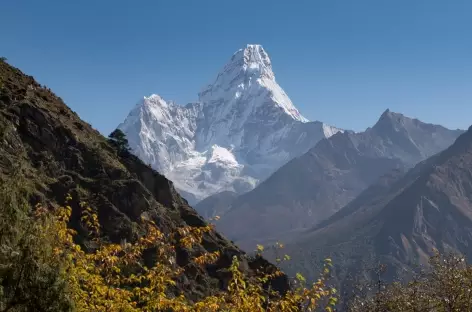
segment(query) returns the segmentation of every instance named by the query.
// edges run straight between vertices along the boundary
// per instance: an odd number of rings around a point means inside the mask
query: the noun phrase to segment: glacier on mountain
[[[170,179],[187,200],[194,203],[216,193],[229,190],[238,193],[247,192],[292,158],[297,157],[309,150],[321,139],[332,135],[341,130],[318,121],[311,122],[301,115],[282,88],[276,82],[270,58],[261,45],[249,45],[244,49],[238,50],[218,75],[213,83],[204,88],[198,95],[198,102],[188,104],[184,106],[167,101],[155,94],[143,98],[132,110],[123,123],[118,126],[127,136],[131,148],[137,156]]]

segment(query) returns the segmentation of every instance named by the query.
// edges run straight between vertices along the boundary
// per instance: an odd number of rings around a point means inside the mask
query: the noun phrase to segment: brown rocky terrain
[[[136,157],[127,152],[121,152],[108,143],[107,139],[85,122],[51,91],[17,69],[0,60],[0,175],[2,183],[14,174],[21,174],[31,186],[31,204],[44,203],[51,206],[63,205],[66,194],[72,195],[71,205],[73,209],[71,225],[81,233],[81,228],[78,221],[81,211],[80,202],[85,202],[97,209],[105,237],[113,242],[135,239],[140,233],[140,217],[151,218],[163,232],[168,233],[181,226],[188,225],[198,227],[206,226],[205,221],[178,194],[169,180],[143,163]],[[222,287],[226,279],[225,270],[229,265],[234,255],[243,259],[242,264],[244,270],[248,272],[256,268],[271,269],[275,268],[262,258],[251,260],[240,249],[216,232],[204,236],[203,244],[197,247],[211,251],[220,250],[221,256],[215,265],[210,265],[203,269],[189,263],[189,253],[181,248],[177,250],[177,264],[188,267],[184,278],[178,282],[178,287],[194,298],[206,295]],[[272,283],[276,289],[283,290],[287,288],[286,277],[280,277]]]

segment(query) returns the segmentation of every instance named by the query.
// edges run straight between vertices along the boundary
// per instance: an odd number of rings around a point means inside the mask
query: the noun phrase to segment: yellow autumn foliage
[[[193,302],[177,291],[176,282],[187,268],[178,266],[176,262],[175,247],[170,242],[178,241],[179,248],[190,248],[201,243],[204,234],[214,229],[212,225],[197,228],[188,226],[180,228],[173,235],[164,235],[152,221],[142,220],[146,228],[146,234],[133,243],[112,244],[104,242],[100,237],[100,226],[97,215],[92,209],[81,203],[83,209],[81,220],[96,248],[87,252],[74,242],[76,232],[67,226],[72,209],[67,205],[52,212],[38,206],[34,216],[41,225],[41,237],[53,243],[54,253],[61,265],[61,273],[67,284],[66,290],[73,302],[75,311],[183,311],[255,311],[313,311],[320,306],[322,302],[327,304],[326,310],[329,311],[336,301],[328,298],[334,298],[335,291],[325,285],[326,273],[315,283],[306,287],[304,279],[300,278],[298,284],[283,296],[267,287],[268,281],[283,273],[278,270],[270,274],[258,272],[255,278],[247,278],[240,269],[239,261],[235,256],[229,269],[230,279],[227,288],[216,295],[207,297],[197,302]],[[219,251],[202,253],[192,259],[192,263],[202,266],[215,262],[220,256]],[[142,260],[144,250],[154,250],[156,263],[151,267],[146,267]],[[326,272],[329,272],[330,261],[326,265]],[[262,247],[257,248],[262,251]]]

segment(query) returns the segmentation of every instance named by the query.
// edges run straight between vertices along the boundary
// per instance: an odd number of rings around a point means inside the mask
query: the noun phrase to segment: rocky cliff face
[[[146,97],[133,109],[123,123],[119,126],[127,135],[134,153],[172,180],[185,197],[195,202],[214,194],[224,191],[231,191],[239,194],[249,191],[287,161],[304,153],[321,139],[332,135],[340,130],[317,121],[310,122],[300,114],[287,95],[275,80],[271,60],[261,45],[247,45],[246,48],[238,50],[220,72],[214,81],[199,93],[198,102],[182,106],[164,100],[157,95]]]
[[[128,153],[119,152],[110,145],[107,140],[66,106],[60,98],[28,76],[0,60],[0,177],[4,178],[14,173],[23,175],[31,186],[31,203],[42,202],[51,206],[63,205],[67,192],[71,194],[73,199],[71,205],[73,209],[72,224],[80,233],[81,229],[78,223],[81,210],[79,203],[83,201],[96,208],[105,235],[110,241],[119,242],[124,239],[132,240],[140,234],[141,217],[151,218],[159,227],[165,233],[185,225],[200,227],[207,224],[179,195],[170,181],[134,156]],[[211,251],[220,250],[222,255],[215,265],[204,270],[195,265],[189,263],[189,254],[183,250],[178,250],[177,263],[183,266],[189,264],[185,279],[180,281],[178,286],[189,296],[197,297],[208,294],[219,288],[225,281],[224,269],[230,265],[233,255],[243,258],[243,267],[249,272],[257,267],[274,268],[263,259],[250,262],[243,252],[215,231],[204,238],[202,245],[197,247]],[[274,282],[274,286],[282,290],[287,288],[286,279],[283,277]]]

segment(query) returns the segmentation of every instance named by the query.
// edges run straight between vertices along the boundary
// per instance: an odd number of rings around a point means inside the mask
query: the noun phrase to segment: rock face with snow
[[[156,94],[146,97],[135,106],[126,119],[119,127],[127,136],[134,153],[147,163],[168,177],[188,200],[193,203],[220,192],[229,191],[241,194],[252,189],[260,182],[289,160],[306,152],[320,140],[341,131],[318,121],[310,122],[300,114],[284,91],[276,82],[269,57],[261,45],[249,45],[244,49],[238,50],[217,76],[214,82],[200,92],[198,102],[183,106],[166,101]]]

